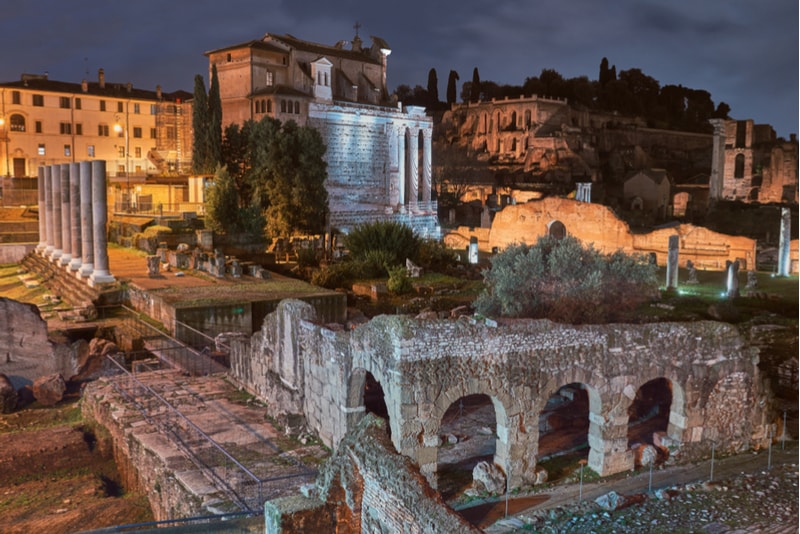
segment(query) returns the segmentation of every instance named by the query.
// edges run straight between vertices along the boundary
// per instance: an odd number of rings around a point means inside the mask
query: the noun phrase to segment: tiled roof
[[[327,57],[333,56],[358,61],[380,64],[379,60],[369,54],[369,47],[365,48],[360,52],[311,42],[299,39],[288,34],[284,35],[278,35],[266,34],[263,39],[273,39],[281,41],[298,50],[315,53]]]
[[[309,97],[310,95],[286,85],[275,85],[269,87],[258,89],[260,90],[255,91],[248,96],[252,97],[254,96],[277,95],[292,96],[305,97]]]

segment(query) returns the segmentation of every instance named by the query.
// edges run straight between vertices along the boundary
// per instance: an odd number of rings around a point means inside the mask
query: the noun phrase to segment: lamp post
[[[131,201],[130,167],[129,164],[129,138],[128,125],[126,120],[124,128],[119,122],[119,116],[115,115],[116,124],[114,125],[114,129],[118,134],[123,132],[124,136],[125,168],[125,173],[127,181],[127,197],[128,211],[130,211]]]

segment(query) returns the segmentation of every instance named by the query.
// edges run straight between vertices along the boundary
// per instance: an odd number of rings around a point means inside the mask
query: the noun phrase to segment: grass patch
[[[76,425],[83,420],[78,399],[72,399],[63,402],[59,405],[54,407],[44,406],[36,402],[22,410],[8,414],[0,414],[0,434],[9,434],[42,429],[66,425]]]

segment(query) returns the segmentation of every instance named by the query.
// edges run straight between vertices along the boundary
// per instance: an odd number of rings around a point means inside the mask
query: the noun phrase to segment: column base
[[[53,249],[49,256],[49,258],[52,262],[56,262],[60,259],[63,254],[63,250],[61,249]]]
[[[86,263],[81,265],[80,269],[76,273],[76,277],[80,279],[83,278],[89,278],[92,274],[94,272],[94,268],[92,263]]]
[[[68,266],[68,269],[73,272],[77,271],[79,270],[81,266],[81,262],[80,258],[72,258]]]
[[[54,249],[52,245],[48,245],[40,252],[41,256],[45,258],[49,258],[51,256]]]
[[[91,287],[96,287],[100,285],[110,284],[117,282],[114,276],[107,272],[93,272],[89,278],[88,285]]]
[[[70,253],[65,253],[67,254],[62,254],[60,258],[59,259],[59,264],[62,266],[68,266],[71,261],[72,261],[72,257]]]

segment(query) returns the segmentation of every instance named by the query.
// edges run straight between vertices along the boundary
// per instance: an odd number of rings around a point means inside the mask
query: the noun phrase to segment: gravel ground
[[[691,474],[708,469],[708,462],[664,470],[654,477],[653,491],[649,493],[647,473],[609,483],[584,485],[582,503],[578,503],[575,486],[551,493],[551,499],[542,505],[496,523],[484,531],[492,533],[533,532],[546,534],[561,533],[778,533],[798,533],[798,514],[798,452],[796,444],[787,450],[774,453],[771,468],[767,469],[767,454],[735,456],[719,462],[714,481],[690,479]],[[596,498],[614,491],[619,492],[621,504],[613,511],[606,510],[596,503]],[[655,481],[670,474],[674,484],[668,485]]]

